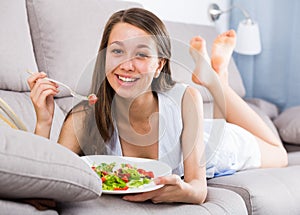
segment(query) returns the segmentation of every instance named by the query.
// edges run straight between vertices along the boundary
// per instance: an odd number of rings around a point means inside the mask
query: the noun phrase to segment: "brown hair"
[[[175,83],[171,78],[170,63],[169,59],[171,58],[171,44],[169,36],[164,24],[159,18],[152,13],[142,8],[130,8],[132,9],[118,11],[111,16],[106,25],[104,30],[93,76],[93,81],[91,89],[91,93],[96,93],[98,100],[95,106],[95,116],[98,129],[105,142],[110,139],[114,131],[112,112],[112,103],[115,92],[106,79],[105,69],[106,49],[108,45],[109,37],[113,28],[117,23],[124,22],[135,26],[143,30],[152,36],[157,45],[158,57],[164,58],[165,64],[158,78],[153,79],[151,86],[152,91],[165,91],[173,87]]]

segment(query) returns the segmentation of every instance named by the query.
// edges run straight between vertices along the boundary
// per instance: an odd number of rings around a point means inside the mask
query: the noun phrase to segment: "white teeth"
[[[130,78],[119,76],[118,77],[119,79],[125,82],[133,82],[137,79]]]

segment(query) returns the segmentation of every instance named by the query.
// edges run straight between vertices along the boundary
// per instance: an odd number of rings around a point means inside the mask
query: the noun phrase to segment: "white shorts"
[[[234,124],[228,123],[224,120],[220,119],[214,119],[212,120],[204,120],[204,138],[206,146],[206,172],[207,178],[209,178],[229,174],[231,174],[237,171],[242,170],[254,168],[259,168],[261,165],[261,155],[259,146],[257,140],[254,135],[242,128]]]

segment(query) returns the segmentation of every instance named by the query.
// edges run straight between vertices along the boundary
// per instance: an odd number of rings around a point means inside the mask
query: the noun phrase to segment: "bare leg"
[[[280,140],[276,137],[268,126],[264,122],[232,89],[228,84],[228,65],[235,44],[236,36],[234,31],[230,30],[218,36],[215,41],[212,50],[211,64],[219,78],[222,86],[225,99],[226,111],[226,121],[238,125],[252,133],[257,138],[261,152],[262,163],[261,167],[281,167],[287,165],[287,154]],[[208,88],[215,99],[217,99],[215,88],[211,83],[203,84]]]
[[[211,91],[213,91],[215,95],[211,95],[214,97],[214,118],[225,118],[226,110],[225,97],[224,99],[223,90],[218,76],[212,68],[210,64],[211,61],[207,53],[206,46],[206,41],[199,36],[198,36],[191,39],[190,44],[190,53],[195,63],[195,68],[192,75],[192,81],[197,84],[202,85]],[[210,89],[209,88],[214,88]]]
[[[205,80],[209,74],[205,74],[207,69],[211,66],[210,63],[210,59],[207,53],[206,46],[206,42],[202,37],[198,36],[191,39],[190,44],[190,53],[193,58],[196,68],[193,72],[192,77],[192,81],[197,84],[203,85],[207,82],[211,82],[209,80]]]
[[[236,36],[235,31],[231,30],[219,35],[215,40],[213,44],[211,58],[211,63],[213,68],[218,74],[220,79],[224,84],[228,84],[228,71],[227,71],[231,56],[234,48],[236,44]]]

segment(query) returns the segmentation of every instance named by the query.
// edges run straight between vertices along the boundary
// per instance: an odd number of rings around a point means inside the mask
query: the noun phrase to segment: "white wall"
[[[216,27],[220,32],[224,31],[228,29],[228,14],[223,14],[217,22],[215,23],[211,21],[208,15],[208,9],[209,5],[213,3],[217,3],[221,9],[227,9],[230,5],[230,0],[127,0],[132,1],[142,4],[144,8],[151,11],[157,15],[157,16],[163,20],[176,21],[180,22],[207,25],[216,25]]]

